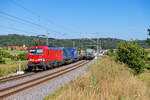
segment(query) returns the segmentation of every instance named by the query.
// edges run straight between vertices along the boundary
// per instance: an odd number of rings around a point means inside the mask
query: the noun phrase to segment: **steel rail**
[[[68,67],[59,71],[46,75],[32,80],[19,84],[16,85],[11,87],[6,88],[2,90],[0,90],[0,94],[2,94],[0,97],[0,99],[6,98],[19,92],[23,91],[32,87],[36,86],[45,82],[53,79],[60,76],[72,71],[86,64],[88,61],[84,61],[80,63],[80,64],[72,66],[73,67]]]
[[[24,74],[12,76],[0,79],[0,84],[2,84],[2,83],[11,81],[25,77],[35,75],[33,74],[41,73],[49,71],[50,70],[44,70],[46,71],[34,72],[29,72]],[[56,67],[59,68],[61,67]],[[54,67],[53,69],[55,69]],[[80,62],[79,61],[79,63],[80,63]]]
[[[19,75],[12,76],[0,79],[0,84],[6,82],[17,79],[28,76],[35,74],[34,72],[30,72],[28,73],[27,73]]]

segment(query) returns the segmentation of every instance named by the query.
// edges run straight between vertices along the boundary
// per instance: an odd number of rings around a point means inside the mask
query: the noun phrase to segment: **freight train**
[[[77,49],[62,47],[56,47],[40,46],[31,46],[33,47],[29,47],[28,54],[28,70],[31,71],[41,70],[45,70],[56,67],[66,64],[71,64],[69,63],[75,62],[84,58],[80,56]]]

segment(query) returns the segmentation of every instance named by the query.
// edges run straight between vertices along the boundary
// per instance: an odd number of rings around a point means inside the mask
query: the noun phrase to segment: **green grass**
[[[9,58],[3,58],[4,61],[5,59],[5,64],[12,64],[10,63],[15,62],[13,61]]]
[[[5,60],[5,64],[0,64],[0,77],[3,76],[5,76],[9,74],[16,73],[14,72],[18,71],[19,62],[17,61],[12,60],[9,58],[4,58],[4,57],[1,59]],[[24,51],[12,50],[3,50],[6,52],[10,53],[12,55],[17,55],[22,53],[26,53],[28,51]],[[22,70],[25,70],[27,67],[27,61],[22,61]]]
[[[14,61],[13,63],[9,64],[0,64],[0,77],[5,76],[7,76],[9,74],[16,73],[19,69],[18,70],[19,66],[18,68],[19,64],[19,62],[15,61],[17,62]],[[27,69],[27,61],[22,61],[21,66],[21,70],[23,70]]]
[[[27,53],[27,50],[21,50],[23,51],[19,50],[4,50],[7,52],[11,54],[12,55],[19,55],[17,54]]]
[[[150,53],[148,53],[148,57],[150,58]]]
[[[2,49],[2,51],[9,53],[11,55],[16,56],[20,54],[23,54],[29,52],[26,50],[8,50]],[[5,60],[5,61],[6,64],[10,64],[14,62],[14,61],[9,58],[2,57],[4,58],[1,59]]]

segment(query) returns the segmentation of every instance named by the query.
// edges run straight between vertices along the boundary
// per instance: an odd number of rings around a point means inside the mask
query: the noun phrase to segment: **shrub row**
[[[3,58],[10,58],[10,59],[15,61],[20,60],[27,60],[27,53],[23,53],[18,55],[12,55],[9,53],[2,50],[0,50],[0,63],[5,63],[5,59],[4,61]]]
[[[126,64],[131,68],[136,69],[134,70],[138,73],[144,72],[142,71],[147,67],[146,65],[148,61],[148,53],[144,50],[145,49],[141,47],[134,42],[122,41],[118,46],[116,50],[117,50],[116,52],[116,56],[117,60]]]

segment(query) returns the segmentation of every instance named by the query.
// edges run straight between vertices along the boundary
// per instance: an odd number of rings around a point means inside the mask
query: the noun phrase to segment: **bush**
[[[114,50],[112,49],[110,49],[109,54],[111,56],[115,55],[114,54]]]
[[[0,56],[6,58],[11,58],[12,54],[11,56],[10,53],[3,51],[5,50],[0,50]]]
[[[10,60],[17,61],[18,59],[18,57],[16,56],[11,55],[8,57],[12,59]]]
[[[144,68],[146,68],[146,64],[148,60],[147,61],[148,56],[147,52],[141,47],[136,44],[135,42],[131,42],[121,41],[117,48],[116,56],[117,60],[126,64],[131,68],[135,69],[137,73],[139,73],[143,72]]]
[[[27,53],[21,53],[23,54],[19,54],[17,57],[18,60],[27,60],[28,58],[28,57]]]
[[[0,50],[0,55],[1,59],[0,57],[0,62],[5,62],[4,60],[2,61],[2,58],[9,58],[16,61],[17,60],[17,56],[14,56],[7,52],[3,50]]]
[[[4,64],[5,62],[0,55],[0,64]]]
[[[16,55],[11,55],[10,53],[3,50],[0,50],[0,62],[1,64],[7,62],[3,59],[1,58],[9,58],[14,61],[23,60],[21,61],[26,60],[27,60],[28,56],[27,57],[27,53],[24,53]]]

